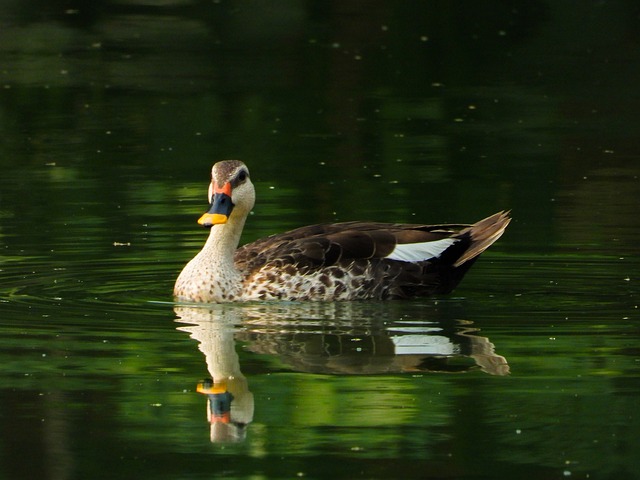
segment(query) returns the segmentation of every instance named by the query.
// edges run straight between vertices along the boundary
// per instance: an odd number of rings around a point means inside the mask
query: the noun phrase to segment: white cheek
[[[446,239],[421,243],[401,244],[397,245],[393,251],[386,258],[394,260],[409,262],[417,262],[439,257],[443,252],[458,240],[451,238],[444,238]]]
[[[208,189],[208,202],[211,203],[213,202],[213,183],[210,183]]]

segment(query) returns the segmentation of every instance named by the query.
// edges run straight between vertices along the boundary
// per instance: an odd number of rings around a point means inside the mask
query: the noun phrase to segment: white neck
[[[174,295],[182,300],[211,303],[237,300],[241,289],[241,274],[234,266],[234,257],[246,219],[246,215],[241,215],[241,212],[233,212],[226,223],[211,227],[208,239],[202,249],[185,267],[178,278],[174,290]]]
[[[219,268],[231,268],[235,270],[233,259],[234,254],[238,246],[245,222],[247,216],[237,216],[231,215],[226,224],[215,225],[211,227],[208,239],[200,253],[206,256],[211,262],[219,265]]]

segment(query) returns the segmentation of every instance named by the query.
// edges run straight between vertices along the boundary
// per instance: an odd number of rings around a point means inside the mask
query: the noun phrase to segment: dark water
[[[640,479],[640,416],[640,361],[637,282],[640,185],[639,8],[630,2],[351,2],[101,1],[84,3],[32,1],[0,3],[0,479],[165,478],[561,478]],[[197,308],[172,304],[171,291],[176,275],[207,235],[195,222],[205,207],[208,171],[214,160],[239,157],[250,165],[259,200],[245,230],[244,241],[312,222],[360,219],[406,222],[472,222],[501,209],[512,209],[514,219],[503,238],[481,257],[452,297],[379,303],[228,305]]]

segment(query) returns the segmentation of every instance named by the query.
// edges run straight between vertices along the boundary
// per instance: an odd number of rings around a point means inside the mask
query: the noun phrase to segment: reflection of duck
[[[509,375],[509,365],[504,357],[496,354],[494,346],[486,337],[479,336],[469,321],[409,319],[396,320],[401,317],[385,303],[379,308],[371,304],[321,304],[291,305],[274,309],[272,305],[257,305],[248,310],[243,326],[236,334],[237,339],[246,343],[246,349],[256,353],[273,355],[296,371],[323,374],[346,374],[365,375],[407,372],[430,372],[457,373],[478,369],[493,375]]]
[[[510,220],[507,213],[500,212],[472,225],[409,225],[355,222],[308,226],[253,242],[236,250],[245,221],[255,202],[255,192],[246,166],[240,161],[231,160],[217,163],[213,166],[209,193],[210,209],[198,222],[212,230],[203,248],[185,267],[176,281],[174,293],[178,299],[199,302],[219,302],[263,300],[338,300],[404,298],[449,292],[453,290],[479,255],[502,235]]]
[[[401,303],[316,303],[286,303],[197,306],[176,306],[179,323],[190,324],[178,328],[199,342],[199,349],[204,353],[211,378],[198,383],[197,392],[207,395],[207,419],[211,425],[211,442],[241,441],[245,438],[247,425],[253,421],[254,398],[241,371],[235,341],[243,341],[247,350],[276,357],[279,363],[289,365],[294,371],[324,374],[343,374],[370,375],[407,372],[414,373],[440,372],[454,373],[480,369],[492,375],[507,375],[509,367],[504,357],[495,354],[494,345],[486,338],[477,335],[470,322],[411,320],[398,307]]]
[[[244,439],[247,425],[253,420],[254,404],[253,394],[249,391],[247,381],[240,371],[239,359],[235,349],[234,334],[235,312],[189,307],[176,307],[175,311],[182,321],[193,325],[178,328],[189,333],[191,337],[199,342],[199,349],[205,354],[207,365],[211,378],[201,381],[196,388],[198,392],[207,395],[207,418],[211,427],[211,440],[215,442],[236,441]]]

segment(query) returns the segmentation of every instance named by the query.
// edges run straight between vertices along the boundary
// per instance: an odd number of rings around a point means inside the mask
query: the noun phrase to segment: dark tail
[[[509,215],[510,211],[502,211],[477,222],[461,231],[457,236],[470,235],[471,243],[467,249],[457,260],[452,266],[459,267],[465,263],[477,257],[502,236],[511,219]]]
[[[437,276],[437,286],[434,293],[449,293],[457,286],[478,257],[483,252],[490,246],[503,234],[511,219],[508,211],[502,211],[464,228],[452,237],[461,239],[461,241],[449,247],[431,267],[428,272]]]

